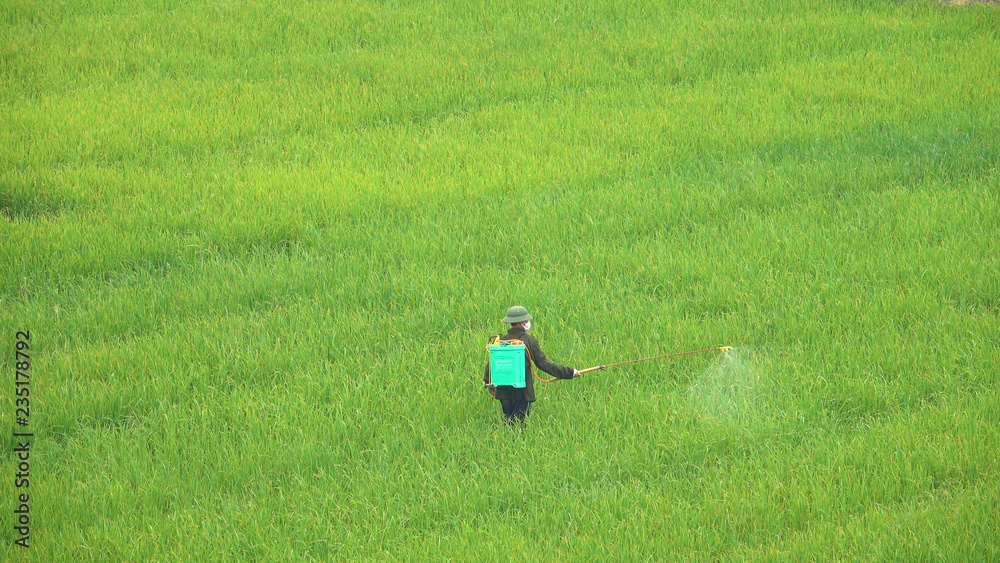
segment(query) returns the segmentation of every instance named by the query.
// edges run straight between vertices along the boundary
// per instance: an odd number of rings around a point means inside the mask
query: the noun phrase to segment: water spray
[[[685,355],[703,353],[715,351],[721,351],[726,352],[733,349],[730,345],[706,349],[668,354],[645,358],[624,361],[611,364],[597,366],[577,371],[580,375],[593,371],[604,370],[612,367],[629,364],[673,357]]]

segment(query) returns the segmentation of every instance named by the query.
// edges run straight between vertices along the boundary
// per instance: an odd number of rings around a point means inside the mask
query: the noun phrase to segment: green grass
[[[988,5],[954,9],[931,2],[450,3],[446,2],[15,2],[0,6],[0,322],[4,333],[0,425],[14,430],[14,332],[32,331],[32,546],[14,546],[15,458],[12,432],[0,433],[0,559],[16,561],[201,560],[999,560],[998,503],[1000,271],[1000,11]],[[504,430],[498,405],[480,388],[486,341],[512,304],[528,306],[548,357],[576,368],[658,354],[733,344],[735,351],[630,365],[543,387],[524,431]]]

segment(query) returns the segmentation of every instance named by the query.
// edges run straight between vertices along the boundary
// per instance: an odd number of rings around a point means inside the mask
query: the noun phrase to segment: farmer
[[[499,400],[504,413],[505,423],[513,424],[515,420],[523,423],[530,409],[530,404],[536,400],[531,369],[531,361],[542,371],[559,379],[570,379],[578,375],[578,371],[573,368],[556,364],[548,360],[540,347],[537,339],[527,333],[531,327],[531,316],[525,307],[513,306],[508,311],[502,322],[512,324],[508,332],[499,338],[504,341],[517,340],[523,341],[530,360],[525,362],[525,388],[517,388],[507,385],[495,386],[491,383],[489,362],[487,363],[484,376],[484,385],[495,398]]]

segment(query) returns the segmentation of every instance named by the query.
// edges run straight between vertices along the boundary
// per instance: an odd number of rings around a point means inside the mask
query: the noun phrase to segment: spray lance
[[[660,359],[685,355],[710,352],[715,351],[721,351],[725,352],[733,349],[730,345],[706,349],[668,354],[645,358],[624,361],[611,364],[596,366],[582,370],[578,370],[579,375],[593,371],[604,370],[612,367],[629,364]]]

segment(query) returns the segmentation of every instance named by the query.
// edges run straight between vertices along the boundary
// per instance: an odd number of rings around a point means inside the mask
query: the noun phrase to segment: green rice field
[[[6,0],[0,11],[0,561],[1000,561],[1000,25],[1000,7],[923,1],[705,2],[190,0]],[[511,305],[527,306],[548,359],[576,368],[725,345],[734,349],[633,364],[536,387],[537,399],[524,428],[505,428],[499,404],[482,387],[487,338],[507,330],[501,319]]]

